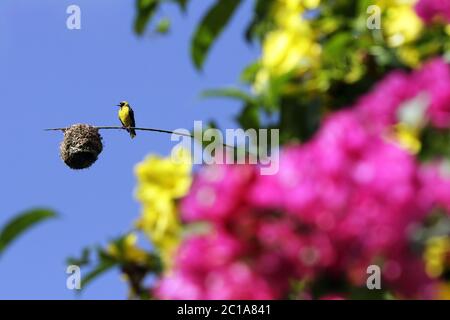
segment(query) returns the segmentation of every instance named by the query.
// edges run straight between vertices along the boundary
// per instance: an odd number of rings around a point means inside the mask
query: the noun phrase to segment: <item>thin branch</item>
[[[100,130],[127,130],[132,129],[140,131],[147,131],[163,133],[172,134],[189,137],[193,139],[195,139],[194,135],[182,133],[174,131],[160,129],[150,128],[131,127],[111,126],[93,126],[93,128]],[[70,128],[47,128],[49,129],[44,129],[44,131],[64,131]],[[235,149],[235,147],[222,143],[223,146],[230,148]]]
[[[173,131],[160,129],[150,128],[129,127],[115,126],[93,126],[93,128],[101,130],[126,130],[131,129],[143,131],[161,132],[162,133],[174,134],[194,138],[194,136],[190,134],[186,134]],[[50,128],[48,129],[43,129],[46,131],[64,131],[70,128]]]

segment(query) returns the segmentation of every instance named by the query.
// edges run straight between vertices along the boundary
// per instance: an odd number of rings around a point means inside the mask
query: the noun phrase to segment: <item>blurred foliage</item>
[[[368,90],[389,71],[395,69],[413,69],[419,67],[421,62],[432,56],[448,54],[450,46],[445,28],[438,24],[422,27],[419,22],[404,27],[390,22],[397,5],[375,0],[349,1],[345,0],[327,1],[305,1],[306,5],[297,12],[290,12],[280,4],[285,2],[274,0],[255,0],[251,18],[243,32],[247,42],[260,44],[263,49],[263,56],[243,70],[240,78],[241,84],[233,88],[214,89],[204,92],[203,97],[212,97],[231,98],[242,102],[242,110],[235,118],[242,128],[280,128],[282,142],[293,140],[307,140],[317,129],[321,118],[331,111],[347,107],[353,104],[360,95]],[[211,47],[220,35],[243,0],[216,0],[207,10],[197,27],[191,41],[191,55],[193,63],[198,69],[202,69]],[[264,64],[267,59],[275,59],[277,55],[295,55],[297,49],[275,42],[275,46],[268,43],[271,37],[295,37],[295,27],[305,31],[303,38],[320,47],[320,55],[306,68],[293,68],[285,72],[273,74]],[[189,1],[176,1],[140,0],[137,7],[136,32],[142,34],[156,12],[165,3],[176,3],[183,10],[187,10]],[[381,30],[367,28],[366,22],[369,16],[367,9],[372,4],[379,5],[383,10]],[[291,22],[290,13],[300,16],[303,24],[299,27]],[[406,38],[403,42],[393,43],[392,39],[402,37]],[[303,40],[300,36],[291,46]],[[408,28],[413,30],[403,35]]]
[[[129,298],[133,299],[137,298],[142,299],[150,299],[150,289],[143,285],[144,279],[150,274],[160,274],[162,270],[160,258],[156,254],[150,253],[136,246],[136,235],[132,233],[111,240],[105,249],[100,246],[92,247],[87,247],[83,249],[80,258],[72,257],[67,259],[67,265],[75,265],[81,268],[88,268],[89,271],[83,275],[81,285],[81,290],[84,290],[89,284],[100,276],[114,268],[119,267],[124,279],[129,285]]]
[[[169,32],[170,31],[171,23],[169,19],[167,18],[163,18],[165,19],[160,20],[157,25],[156,27],[156,31],[161,34],[165,34]]]
[[[137,0],[136,5],[136,7],[138,14],[135,21],[135,26],[134,26],[136,34],[143,34],[147,25],[151,19],[154,15],[157,8],[158,8],[159,2],[156,0]]]
[[[450,58],[449,28],[437,23],[424,26],[415,14],[413,6],[380,0],[339,0],[329,1],[307,0],[301,2],[276,0],[255,0],[250,18],[242,32],[247,43],[262,48],[261,58],[251,63],[241,72],[237,86],[207,90],[202,93],[203,98],[225,98],[239,101],[243,105],[235,119],[243,129],[279,128],[281,143],[309,140],[318,129],[323,118],[331,112],[349,107],[392,69],[411,71],[419,68],[426,59],[439,55]],[[90,268],[88,275],[82,278],[84,286],[108,270],[119,267],[130,285],[130,298],[150,298],[148,289],[142,283],[148,274],[160,275],[164,266],[161,247],[155,240],[157,233],[153,231],[157,223],[162,231],[159,235],[166,236],[169,223],[161,223],[163,216],[168,222],[175,211],[179,197],[167,197],[166,201],[156,201],[154,197],[164,199],[160,184],[168,177],[157,177],[155,166],[150,160],[141,176],[141,201],[147,208],[143,214],[140,228],[157,247],[151,254],[137,247],[134,233],[112,240],[107,248],[86,248],[79,259],[69,259],[68,263]],[[193,64],[198,70],[202,70],[211,48],[226,28],[244,0],[213,0],[203,15],[192,36],[190,53]],[[190,0],[136,0],[135,34],[142,35],[150,28],[163,35],[170,31],[171,25],[169,17],[158,18],[157,14],[164,5],[177,5],[183,13],[189,9]],[[426,160],[441,156],[450,157],[450,133],[446,130],[425,128],[420,133],[420,157]],[[323,279],[323,283],[316,283],[311,290],[318,297],[327,292],[320,292],[325,288],[333,288],[337,291],[351,291],[350,297],[366,299],[392,298],[388,292],[380,291],[373,292],[346,287],[346,283],[330,283],[331,279]],[[381,29],[371,29],[367,27],[368,7],[375,4],[382,8]],[[422,232],[422,238],[416,240],[422,247],[430,238],[431,231],[438,222]],[[159,171],[172,170],[162,161],[158,160]],[[309,284],[292,284],[300,290]],[[214,128],[218,125],[212,120],[207,128]]]
[[[136,0],[136,8],[137,14],[134,23],[134,30],[136,34],[141,35],[145,33],[147,27],[151,22],[160,7],[163,3],[171,2],[177,4],[181,10],[185,11],[187,4],[189,0]],[[170,20],[166,19],[162,19],[156,27],[156,31],[161,33],[166,33],[168,25],[170,27]]]
[[[12,242],[18,238],[18,237],[38,224],[44,221],[57,216],[55,212],[45,209],[35,209],[23,213],[16,216],[6,223],[0,231],[0,257],[6,249],[10,246]]]
[[[233,15],[238,6],[242,2],[239,0],[218,0],[208,11],[199,24],[193,36],[191,50],[191,54],[194,64],[198,69],[202,68],[206,57],[212,44],[221,33],[223,29],[227,24]]]
[[[424,161],[431,160],[437,156],[442,156],[450,160],[450,130],[446,129],[427,128],[423,131],[421,139],[423,144],[421,152],[419,155]]]

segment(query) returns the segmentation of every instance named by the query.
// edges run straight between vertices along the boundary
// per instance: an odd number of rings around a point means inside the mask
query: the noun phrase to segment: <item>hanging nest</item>
[[[98,156],[103,150],[102,138],[97,129],[87,124],[76,124],[64,131],[64,139],[60,146],[60,155],[65,164],[72,169],[84,169],[89,167],[98,160]]]

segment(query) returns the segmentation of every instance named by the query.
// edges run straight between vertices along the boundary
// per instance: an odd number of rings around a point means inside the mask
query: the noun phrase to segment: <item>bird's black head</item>
[[[126,101],[121,101],[117,106],[121,107],[128,106],[128,102]]]

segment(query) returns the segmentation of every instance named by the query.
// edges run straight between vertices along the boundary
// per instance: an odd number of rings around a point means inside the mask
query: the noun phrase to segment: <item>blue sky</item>
[[[61,215],[57,220],[48,221],[24,235],[8,249],[0,261],[0,299],[76,299],[76,294],[66,288],[65,260],[69,256],[79,254],[85,245],[104,244],[106,240],[126,232],[139,214],[139,205],[133,198],[135,183],[132,167],[150,153],[168,154],[173,146],[169,135],[141,132],[133,142],[125,133],[117,131],[102,131],[105,147],[98,162],[88,170],[74,171],[67,168],[59,158],[58,148],[63,134],[44,132],[43,128],[64,126],[80,122],[98,125],[118,125],[116,104],[122,100],[129,100],[135,111],[137,125],[164,129],[191,128],[194,120],[207,120],[213,118],[224,128],[237,127],[232,118],[239,110],[240,104],[226,100],[200,100],[199,93],[205,89],[237,84],[241,69],[258,56],[258,50],[243,43],[242,31],[250,17],[251,1],[246,1],[226,31],[214,47],[202,73],[195,72],[189,57],[189,40],[202,14],[212,1],[192,0],[187,15],[183,15],[176,6],[166,5],[158,17],[168,16],[172,17],[172,32],[163,38],[150,33],[140,38],[134,35],[132,28],[135,13],[134,1],[102,0],[40,0],[2,0],[0,4],[0,89],[2,110],[0,172],[0,226],[17,213],[36,207],[50,207]],[[120,279],[117,271],[111,271],[89,286],[79,298],[88,299],[122,299],[126,297],[126,286]],[[71,4],[79,5],[82,13],[82,30],[68,30],[66,26],[66,8]]]

